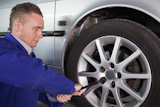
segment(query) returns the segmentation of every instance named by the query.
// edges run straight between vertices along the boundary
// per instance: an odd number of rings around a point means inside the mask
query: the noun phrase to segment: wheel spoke
[[[121,45],[121,39],[118,37],[117,37],[114,45],[113,52],[112,51],[111,59],[110,60],[114,62],[117,62],[116,59],[117,61],[117,57],[118,51]]]
[[[141,51],[139,49],[137,50],[127,58],[123,61],[120,63],[120,65],[122,68],[126,66],[135,59],[141,54]]]
[[[144,99],[139,95],[140,94],[136,92],[130,88],[127,84],[128,83],[122,82],[121,87],[120,85],[121,89],[122,89],[134,98],[140,102],[143,102]]]
[[[120,89],[118,88],[113,88],[115,89],[111,90],[114,97],[116,101],[117,106],[120,107],[124,107],[124,105],[122,101],[121,102]]]
[[[98,68],[98,62],[96,61],[88,55],[84,53],[82,55],[85,60],[87,61],[96,68]]]
[[[100,107],[104,107],[106,102],[107,97],[109,93],[109,89],[108,89],[105,87],[103,87],[102,90],[102,94],[100,102]]]
[[[97,85],[94,85],[88,88],[83,94],[84,96],[88,96],[87,95],[95,90],[101,86],[100,84],[95,84]]]
[[[104,50],[100,42],[100,40],[98,40],[98,39],[96,40],[96,45],[100,56],[100,59],[101,59],[101,63],[103,63],[103,60],[104,62],[107,60],[107,57],[105,53]],[[104,60],[105,60],[105,61]]]
[[[149,73],[143,74],[139,74],[141,73],[137,74],[139,73],[122,73],[123,77],[122,75],[122,79],[149,79],[150,78],[150,74]]]
[[[98,73],[96,72],[87,72],[83,71],[85,72],[80,72],[79,71],[78,76],[83,76],[96,78],[98,75]]]

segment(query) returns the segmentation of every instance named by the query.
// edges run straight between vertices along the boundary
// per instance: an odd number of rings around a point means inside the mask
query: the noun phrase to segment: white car
[[[74,97],[73,100],[81,107],[88,107],[92,106],[97,107],[149,107],[156,107],[160,106],[160,64],[160,0],[152,0],[148,1],[144,0],[20,0],[5,0],[0,2],[0,36],[4,36],[8,32],[10,11],[12,7],[19,3],[30,2],[37,4],[40,8],[44,17],[45,27],[43,31],[44,38],[39,43],[35,49],[37,57],[43,59],[44,63],[54,68],[57,68],[65,74],[68,78],[85,86],[104,78],[107,80],[102,83],[100,82],[84,90],[84,94],[80,97]]]

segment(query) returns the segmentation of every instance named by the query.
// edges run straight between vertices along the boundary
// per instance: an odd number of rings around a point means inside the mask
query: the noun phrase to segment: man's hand
[[[66,94],[61,94],[57,95],[57,100],[62,103],[67,102],[69,100],[71,100],[72,94],[68,95]]]
[[[83,88],[81,87],[83,86],[79,84],[75,84],[75,92],[71,95],[76,96],[81,96],[82,93],[83,95],[83,91],[79,89]]]
[[[60,94],[56,96],[58,97],[56,97],[59,102],[63,103],[69,101],[67,100],[71,100],[71,97],[74,96],[80,96],[83,92],[84,91],[80,90],[82,87],[83,86],[79,84],[75,84],[75,92],[74,93],[69,95],[65,94]]]

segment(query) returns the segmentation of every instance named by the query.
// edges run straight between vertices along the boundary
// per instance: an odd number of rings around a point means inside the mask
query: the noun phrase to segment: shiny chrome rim
[[[105,36],[98,38],[87,45],[81,54],[78,64],[78,69],[77,67],[78,72],[77,74],[79,82],[84,86],[96,81],[103,77],[105,77],[107,81],[104,83],[99,83],[93,86],[92,86],[85,90],[84,95],[86,98],[93,106],[98,107],[116,107],[130,106],[128,107],[135,106],[139,106],[144,102],[146,98],[149,93],[151,86],[151,72],[149,64],[145,56],[138,46],[137,46],[132,42],[124,38],[116,36],[111,35],[109,36]]]

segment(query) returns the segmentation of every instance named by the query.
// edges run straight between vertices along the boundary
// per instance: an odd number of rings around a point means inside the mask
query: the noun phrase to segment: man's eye
[[[35,30],[36,31],[38,31],[37,27]]]

